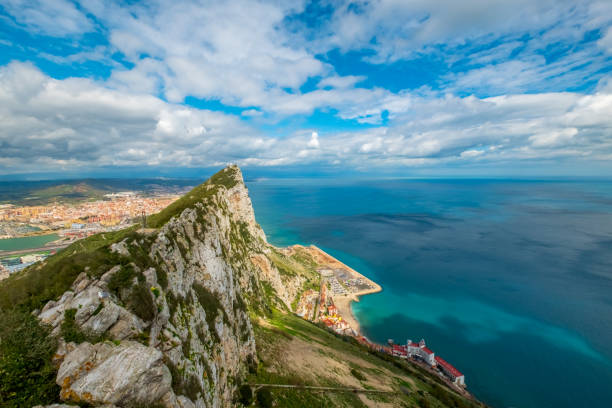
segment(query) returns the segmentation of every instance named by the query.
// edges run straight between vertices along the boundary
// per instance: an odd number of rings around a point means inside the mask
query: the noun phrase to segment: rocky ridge
[[[247,371],[257,364],[254,334],[250,315],[264,314],[272,307],[288,309],[306,284],[313,284],[316,273],[303,267],[303,273],[286,273],[276,265],[284,260],[282,253],[267,243],[264,232],[256,222],[250,200],[239,169],[231,165],[160,213],[147,219],[148,227],[130,231],[107,245],[111,264],[85,266],[69,288],[56,300],[50,300],[36,314],[41,322],[48,325],[60,339],[54,362],[58,368],[56,382],[61,387],[60,398],[68,403],[85,403],[95,406],[110,406],[214,407],[232,406],[237,387]]]

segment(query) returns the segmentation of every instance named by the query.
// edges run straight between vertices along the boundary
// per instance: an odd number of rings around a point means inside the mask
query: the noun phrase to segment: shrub
[[[150,331],[146,330],[137,335],[135,340],[146,346],[150,345],[149,344],[150,336]]]
[[[193,287],[197,297],[198,301],[205,311],[206,315],[206,319],[211,333],[219,343],[220,340],[215,328],[215,322],[220,310],[223,312],[223,319],[227,324],[229,320],[220,302],[216,296],[201,284],[194,282]]]
[[[424,397],[421,397],[418,401],[419,407],[422,408],[430,408],[431,406],[431,405],[428,399]]]
[[[258,391],[256,396],[257,400],[258,406],[264,408],[271,408],[273,405],[273,398],[272,394],[269,389],[265,388],[263,388]]]
[[[92,314],[92,316],[99,314],[99,313],[104,307],[104,303],[102,302],[100,302]]]
[[[55,383],[56,372],[51,363],[51,359],[56,349],[57,344],[54,338],[49,336],[50,332],[48,328],[40,325],[37,319],[26,311],[19,309],[15,309],[0,313],[0,406],[13,408],[58,402],[59,388]]]
[[[121,269],[113,274],[110,279],[108,285],[109,290],[119,294],[120,289],[132,287],[131,286],[136,273],[134,269],[131,265],[121,266]]]
[[[167,289],[168,285],[168,279],[166,271],[161,267],[157,267],[156,270],[157,280],[160,285],[163,289]]]
[[[130,293],[128,303],[129,308],[132,312],[145,321],[149,321],[154,319],[157,308],[154,302],[149,289],[145,283],[139,283],[133,287]]]
[[[188,396],[192,401],[196,401],[201,391],[200,384],[197,379],[194,375],[189,375],[187,379],[184,380],[183,385],[184,395]]]
[[[430,392],[430,394],[443,404],[444,406],[460,408],[468,408],[474,405],[464,400],[460,397],[444,389],[440,386],[438,384],[434,384]]]
[[[183,297],[175,295],[172,291],[168,291],[165,295],[168,306],[169,307],[170,315],[172,318],[174,316],[180,305],[184,304],[185,303],[185,299]]]
[[[180,369],[170,360],[166,358],[164,360],[166,365],[171,373],[172,381],[172,388],[176,395],[185,395],[194,401],[197,399],[201,391],[200,385],[196,377],[190,374],[185,379],[184,369]]]
[[[239,389],[239,396],[240,394],[239,400],[243,405],[248,406],[252,403],[253,398],[253,394],[250,386],[246,384],[243,384]]]
[[[356,378],[361,381],[364,381],[368,379],[360,372],[354,368],[351,368],[350,373]]]
[[[61,326],[61,334],[66,342],[70,342],[81,343],[87,340],[86,336],[81,330],[76,323],[75,318],[76,313],[78,309],[67,309],[64,313],[64,319]]]

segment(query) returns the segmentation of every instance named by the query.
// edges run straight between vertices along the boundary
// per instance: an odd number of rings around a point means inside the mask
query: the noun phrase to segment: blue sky
[[[123,174],[196,176],[201,170],[236,163],[256,174],[381,174],[398,176],[457,175],[612,175],[612,2],[605,0],[574,1],[556,0],[455,0],[301,1],[202,1],[0,0],[0,175],[58,176],[79,174],[94,175]]]

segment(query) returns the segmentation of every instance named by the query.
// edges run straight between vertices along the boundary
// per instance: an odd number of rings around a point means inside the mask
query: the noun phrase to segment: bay
[[[333,180],[273,180],[247,182],[257,217],[273,245],[288,245],[297,243],[318,245],[382,285],[384,292],[364,297],[352,307],[367,337],[382,343],[391,337],[399,342],[424,338],[433,350],[465,373],[469,389],[479,398],[495,407],[608,407],[612,398],[612,228],[612,181],[599,179],[547,180],[435,179]]]
[[[0,239],[0,251],[12,251],[19,250],[32,249],[39,248],[50,242],[54,241],[60,238],[57,234],[46,234],[48,235],[43,235],[24,237],[12,238],[4,239]]]

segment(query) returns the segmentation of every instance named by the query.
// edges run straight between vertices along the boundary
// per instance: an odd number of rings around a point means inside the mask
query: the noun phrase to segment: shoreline
[[[376,287],[372,289],[362,291],[347,295],[336,295],[334,298],[334,304],[338,310],[343,319],[346,320],[351,327],[357,334],[357,336],[363,336],[365,337],[361,331],[361,327],[359,322],[352,309],[352,302],[360,302],[360,297],[370,294],[382,292],[382,287],[375,283]]]
[[[357,336],[363,336],[359,322],[352,310],[352,302],[359,302],[361,296],[375,293],[382,292],[382,287],[371,279],[355,270],[314,245],[307,247],[299,245],[292,246],[307,249],[315,258],[321,266],[325,266],[333,268],[344,269],[351,273],[356,278],[361,278],[373,287],[345,295],[333,295],[334,303],[340,315],[350,326],[357,334]]]

